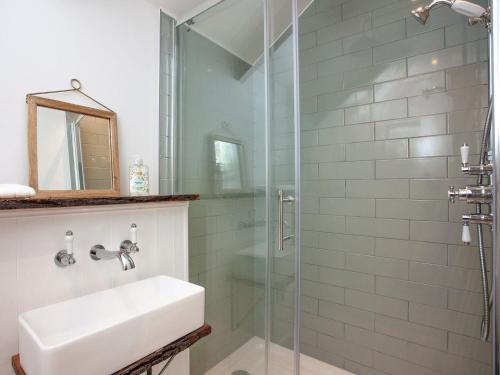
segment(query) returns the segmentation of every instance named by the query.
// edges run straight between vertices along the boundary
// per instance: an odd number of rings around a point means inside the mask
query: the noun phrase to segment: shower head
[[[425,24],[429,16],[430,10],[430,8],[428,7],[419,7],[411,11],[411,13],[417,21],[423,25]]]
[[[411,13],[417,21],[422,24],[426,23],[429,17],[430,11],[435,7],[441,5],[446,5],[456,12],[463,15],[469,17],[470,21],[475,19],[479,19],[483,21],[488,26],[490,19],[489,14],[489,10],[484,8],[481,6],[471,2],[463,0],[433,0],[429,5],[417,8],[411,11]]]

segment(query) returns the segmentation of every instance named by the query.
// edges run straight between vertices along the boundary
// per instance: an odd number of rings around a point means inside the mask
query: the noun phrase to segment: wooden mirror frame
[[[28,114],[28,141],[29,163],[29,178],[30,186],[34,188],[36,192],[36,198],[82,198],[87,197],[92,198],[99,197],[120,196],[119,157],[117,131],[117,117],[115,112],[107,111],[51,99],[30,95],[27,96]],[[37,107],[42,107],[71,112],[107,119],[110,125],[111,178],[112,185],[112,189],[66,190],[39,190],[38,179],[37,133]]]

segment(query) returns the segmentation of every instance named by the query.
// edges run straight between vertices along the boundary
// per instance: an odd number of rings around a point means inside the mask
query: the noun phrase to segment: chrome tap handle
[[[55,264],[60,267],[66,267],[72,265],[76,263],[76,259],[74,258],[73,249],[73,244],[74,238],[72,230],[67,230],[65,236],[66,248],[60,251],[55,255],[54,260]]]
[[[460,148],[461,158],[462,166],[466,166],[470,163],[469,162],[470,146],[467,144],[463,144]]]
[[[131,236],[131,242],[135,244],[137,244],[137,225],[134,223],[132,223],[130,228]]]
[[[455,190],[454,186],[450,186],[448,192],[448,198],[451,203],[455,203],[456,198],[458,197],[458,193]]]
[[[468,222],[464,222],[463,224],[462,231],[462,241],[465,245],[469,245],[471,241],[470,227]]]
[[[122,251],[128,253],[134,253],[139,252],[139,248],[137,245],[137,225],[133,223],[130,228],[130,234],[131,240],[123,240],[120,246],[120,251]]]

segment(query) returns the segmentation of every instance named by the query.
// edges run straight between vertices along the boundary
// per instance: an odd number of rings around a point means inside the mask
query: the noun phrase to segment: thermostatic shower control
[[[463,188],[456,189],[451,185],[448,192],[448,197],[450,202],[454,203],[456,201],[464,201],[468,203],[491,203],[493,198],[492,186],[467,186]]]
[[[493,201],[493,189],[491,183],[487,185],[482,185],[483,181],[483,176],[489,177],[493,170],[493,166],[491,162],[491,154],[488,152],[488,163],[482,162],[487,158],[481,158],[480,164],[476,166],[469,165],[469,160],[470,148],[466,143],[460,147],[461,163],[461,167],[462,173],[470,175],[478,175],[478,185],[473,185],[462,188],[457,188],[450,186],[448,193],[448,198],[451,203],[458,201],[476,205],[476,213],[467,215],[462,215],[462,242],[468,246],[471,241],[470,224],[482,225],[486,225],[492,228],[493,224],[493,217],[491,213],[491,204]],[[488,213],[484,215],[481,211],[481,204],[485,204],[489,206]]]

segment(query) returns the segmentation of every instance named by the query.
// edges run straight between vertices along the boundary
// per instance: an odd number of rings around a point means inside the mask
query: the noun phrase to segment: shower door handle
[[[293,238],[293,236],[286,236],[285,238],[284,231],[284,203],[291,203],[295,201],[295,198],[292,196],[285,196],[283,190],[278,190],[278,250],[283,251],[284,249],[284,241]]]

